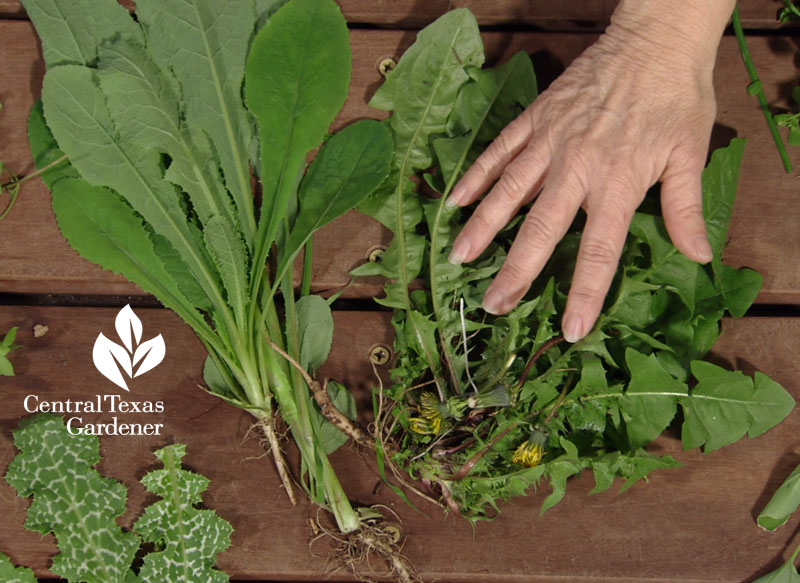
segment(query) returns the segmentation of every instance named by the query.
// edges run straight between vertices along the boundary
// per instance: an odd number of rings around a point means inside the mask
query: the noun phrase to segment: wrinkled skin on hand
[[[520,301],[553,252],[582,206],[587,217],[562,326],[565,338],[573,343],[587,334],[596,321],[613,278],[633,214],[650,186],[660,181],[663,214],[670,237],[678,249],[693,261],[706,262],[712,259],[702,215],[701,179],[715,112],[712,70],[717,44],[710,56],[677,35],[664,44],[643,35],[642,31],[611,24],[607,32],[563,73],[531,106],[509,125],[467,172],[448,198],[448,205],[469,206],[487,191],[454,243],[450,259],[454,263],[474,260],[522,206],[532,202],[503,266],[484,296],[483,307],[492,314],[506,313]]]

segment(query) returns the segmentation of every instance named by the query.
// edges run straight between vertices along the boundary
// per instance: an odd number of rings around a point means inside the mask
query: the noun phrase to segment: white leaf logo
[[[161,334],[149,340],[141,342],[143,329],[142,322],[127,304],[118,314],[115,321],[115,329],[123,345],[115,343],[101,333],[97,337],[93,349],[93,361],[99,372],[112,382],[123,389],[129,391],[123,372],[130,378],[139,376],[153,369],[163,361],[166,352],[164,340]]]

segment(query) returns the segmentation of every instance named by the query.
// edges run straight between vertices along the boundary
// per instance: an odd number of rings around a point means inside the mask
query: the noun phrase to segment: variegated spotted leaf
[[[217,555],[230,546],[231,525],[212,511],[195,507],[202,502],[201,494],[206,490],[209,480],[203,476],[181,469],[181,460],[185,454],[185,445],[176,444],[162,448],[154,453],[165,464],[163,469],[152,471],[143,477],[142,482],[148,491],[163,498],[147,508],[134,525],[134,529],[148,542],[154,543],[163,550],[146,555],[139,575],[142,583],[195,583],[200,581],[211,583],[226,583],[229,579],[226,574],[213,568]]]
[[[34,498],[27,512],[26,527],[42,534],[54,533],[60,552],[53,560],[50,570],[71,582],[102,583],[124,583],[127,579],[133,558],[139,547],[139,539],[132,533],[124,533],[116,523],[116,518],[126,510],[126,490],[122,484],[101,476],[93,467],[99,460],[99,443],[97,437],[84,435],[71,435],[60,417],[53,415],[40,415],[20,422],[20,428],[14,431],[14,442],[20,453],[12,460],[5,478],[19,495]]]
[[[37,583],[34,573],[30,569],[22,567],[15,568],[8,557],[2,553],[0,553],[0,581],[7,583]]]

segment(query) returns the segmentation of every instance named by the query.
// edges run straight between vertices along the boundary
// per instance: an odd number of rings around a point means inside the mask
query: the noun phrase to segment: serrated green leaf
[[[760,390],[756,390],[753,380],[738,371],[729,371],[707,362],[695,361],[691,363],[692,373],[699,382],[687,398],[681,399],[685,419],[682,430],[682,438],[685,450],[704,445],[704,451],[709,452],[736,441],[752,430],[755,437],[782,421],[794,405],[794,401],[782,387],[765,377],[759,379]]]
[[[563,499],[566,491],[566,483],[568,478],[580,472],[585,466],[583,460],[560,459],[546,464],[546,472],[550,479],[552,491],[545,499],[540,510],[540,516]]]
[[[653,354],[646,356],[632,349],[628,349],[625,354],[626,362],[630,372],[630,381],[624,395],[618,402],[624,418],[631,448],[636,449],[645,445],[657,437],[669,424],[675,415],[679,398],[687,393],[686,385],[678,381],[666,372]]]
[[[196,231],[188,221],[174,187],[161,178],[160,157],[156,151],[143,149],[135,143],[135,136],[123,132],[117,133],[93,71],[84,67],[65,65],[48,70],[42,89],[45,117],[58,143],[82,177],[94,186],[106,186],[116,191],[147,221],[154,231],[163,236],[171,243],[208,294],[214,294],[218,287],[215,271]]]
[[[72,435],[59,417],[52,415],[41,415],[21,421],[20,428],[14,431],[14,443],[21,451],[10,464],[5,478],[20,496],[34,497],[27,514],[26,527],[42,534],[54,533],[60,552],[53,560],[51,571],[71,581],[93,583],[123,583],[127,576],[130,565],[139,546],[139,539],[132,533],[123,533],[115,519],[125,511],[126,491],[122,484],[101,476],[92,467],[99,462],[99,444],[96,436]]]
[[[347,95],[351,68],[349,38],[346,23],[337,5],[331,0],[294,0],[285,5],[270,18],[254,39],[246,64],[245,93],[248,107],[258,120],[261,149],[261,179],[263,187],[262,219],[259,228],[259,244],[262,249],[268,249],[276,237],[295,189],[295,179],[305,162],[305,155],[320,143]]]
[[[800,504],[800,465],[798,465],[775,492],[767,504],[757,517],[757,524],[763,529],[772,531],[785,524],[788,519],[796,510]]]
[[[185,454],[185,445],[175,444],[160,449],[154,453],[163,462],[164,468],[150,472],[141,479],[142,483],[148,491],[162,498],[146,508],[143,514],[134,524],[134,530],[140,534],[146,542],[155,543],[160,550],[147,554],[138,577],[142,583],[195,583],[199,581],[214,583],[226,583],[229,579],[226,574],[213,568],[216,556],[230,546],[231,525],[211,510],[197,508],[208,485],[208,479],[200,475],[181,469],[181,460]]]
[[[220,216],[213,216],[206,222],[203,234],[205,242],[220,275],[227,298],[237,320],[238,325],[241,330],[245,329],[244,320],[246,316],[245,312],[248,300],[248,288],[249,284],[247,248],[239,232],[235,230],[227,218]]]
[[[239,222],[219,170],[220,163],[207,134],[182,119],[180,87],[172,74],[161,71],[145,48],[119,41],[100,47],[98,78],[115,126],[134,136],[138,145],[144,149],[155,149],[169,155],[170,163],[163,179],[181,187],[188,196],[194,210],[204,225],[213,217],[223,217],[233,230]]]
[[[322,297],[314,295],[301,297],[297,302],[296,307],[300,353],[300,363],[303,368],[313,372],[324,363],[328,356],[333,338],[334,323],[332,313],[328,304]]]
[[[187,125],[197,131],[194,135],[207,134],[217,152],[228,190],[232,193],[244,239],[249,246],[254,243],[255,219],[250,182],[249,149],[252,138],[252,125],[241,98],[246,56],[256,24],[256,14],[253,0],[138,0],[136,4],[136,14],[147,35],[147,47],[161,69],[173,71],[181,87]]]
[[[93,65],[97,60],[98,47],[105,41],[120,38],[143,45],[143,36],[141,30],[124,7],[114,0],[23,0],[22,3],[42,42],[42,49],[45,62],[48,68],[66,64]]]
[[[33,571],[28,568],[22,567],[15,568],[8,557],[2,553],[0,553],[0,579],[5,583],[37,583],[37,580]]]
[[[53,205],[60,229],[71,245],[85,258],[116,273],[120,273],[149,293],[153,293],[165,306],[174,310],[200,334],[210,333],[208,326],[195,310],[191,302],[185,298],[153,249],[153,244],[147,231],[140,218],[113,192],[101,187],[92,187],[79,178],[65,178],[56,182],[52,189]]]

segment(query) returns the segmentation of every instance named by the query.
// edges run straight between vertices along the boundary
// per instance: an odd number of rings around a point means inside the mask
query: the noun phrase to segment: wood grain
[[[399,514],[408,539],[404,550],[426,581],[455,582],[650,582],[655,580],[686,583],[703,581],[732,582],[750,580],[779,565],[800,522],[799,516],[775,534],[762,533],[752,519],[772,492],[800,460],[800,418],[795,412],[779,427],[757,439],[744,441],[713,453],[681,452],[675,438],[661,438],[656,448],[675,455],[684,465],[678,469],[661,471],[619,496],[614,490],[587,497],[594,481],[588,473],[569,482],[565,500],[540,518],[537,511],[549,488],[505,505],[499,519],[473,527],[455,516],[444,517],[438,509],[420,503],[424,516],[407,507],[384,487],[375,494],[376,479],[372,460],[346,447],[334,455],[334,464],[350,496],[362,504],[386,503]],[[316,581],[325,577],[329,550],[322,544],[312,547],[316,556],[309,555],[309,519],[318,516],[315,509],[304,503],[293,509],[281,491],[269,460],[260,458],[259,444],[248,433],[251,418],[199,390],[204,353],[190,331],[171,313],[164,310],[138,310],[146,338],[162,332],[168,349],[165,362],[132,384],[128,400],[163,400],[167,411],[155,421],[166,424],[165,435],[151,438],[103,437],[100,471],[129,485],[129,509],[120,522],[129,527],[146,496],[137,479],[156,465],[151,450],[172,441],[188,443],[187,465],[212,479],[205,503],[234,524],[233,546],[218,561],[236,580]],[[10,432],[27,413],[22,402],[29,393],[44,399],[82,398],[120,392],[95,371],[91,362],[91,346],[100,330],[113,336],[114,309],[0,307],[0,331],[19,324],[21,349],[11,355],[19,376],[0,380],[3,407],[0,417],[0,472],[15,454]],[[712,358],[751,372],[755,367],[772,376],[800,399],[800,365],[796,357],[800,320],[754,318],[725,322],[725,329]],[[365,355],[372,344],[390,342],[386,313],[337,313],[334,351],[322,374],[337,377],[359,393],[363,406],[374,377]],[[49,576],[46,567],[54,549],[52,540],[24,530],[25,502],[0,480],[0,548],[17,563],[34,566],[40,577]],[[29,332],[35,323],[47,323],[51,332],[35,340]],[[336,573],[332,580],[350,580],[346,574]]]
[[[735,133],[750,140],[743,165],[738,198],[731,227],[728,262],[757,269],[766,277],[759,303],[797,303],[800,299],[800,264],[785,259],[800,255],[800,207],[797,203],[797,174],[784,175],[756,103],[745,91],[747,79],[733,39],[722,39],[715,78],[718,105],[717,128],[711,142],[721,146]],[[80,259],[68,246],[59,233],[49,203],[49,195],[39,180],[27,184],[13,213],[0,224],[0,292],[47,294],[139,294],[137,287]],[[0,66],[6,81],[0,95],[4,107],[0,114],[0,159],[23,174],[32,168],[25,135],[25,120],[34,96],[38,96],[44,67],[32,27],[26,21],[3,21],[0,26],[3,49],[0,53]],[[348,270],[365,261],[371,249],[388,244],[390,237],[385,228],[353,212],[322,230],[316,237],[313,289],[319,291],[338,289],[348,283]],[[334,125],[336,129],[357,118],[384,116],[365,105],[381,80],[376,64],[385,56],[398,56],[413,40],[414,32],[357,30],[350,33],[354,56],[354,70],[349,98]],[[522,49],[532,55],[539,77],[545,83],[555,77],[597,37],[587,34],[529,33],[491,33],[484,34],[488,62],[495,63]],[[751,48],[771,104],[779,109],[789,107],[788,95],[797,75],[792,57],[797,45],[790,36],[752,37]],[[360,281],[347,290],[345,297],[371,297],[381,290],[380,280],[373,278]],[[796,166],[800,164],[800,155],[792,151]]]
[[[606,26],[613,11],[618,0],[521,0],[336,0],[348,22],[395,27],[419,28],[429,23],[449,9],[464,7],[470,8],[481,25],[524,25],[553,30],[571,30],[602,27]],[[777,28],[776,14],[782,5],[779,0],[740,0],[739,5],[744,26],[748,28]],[[0,18],[26,18],[26,14],[18,0],[0,0]],[[119,0],[127,9],[132,9],[135,3],[131,0]]]

